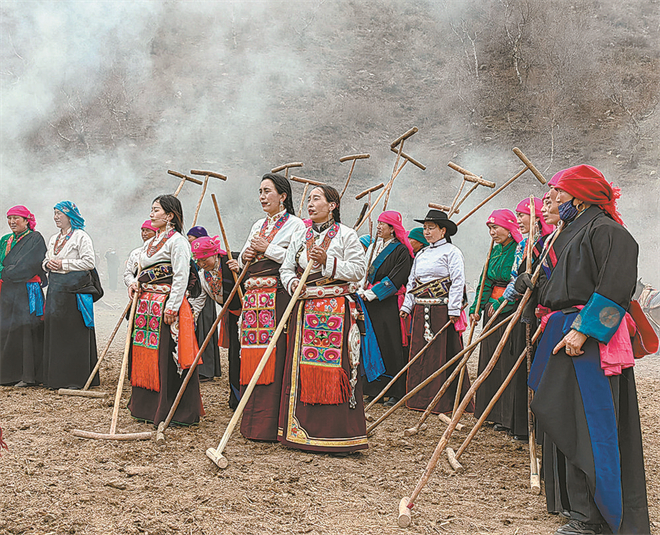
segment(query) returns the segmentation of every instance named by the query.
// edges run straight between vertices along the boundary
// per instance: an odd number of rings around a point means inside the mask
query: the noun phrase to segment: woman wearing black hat
[[[439,336],[419,360],[408,369],[407,391],[411,390],[437,370],[450,358],[462,349],[461,332],[465,329],[466,323],[462,309],[465,281],[463,256],[460,250],[451,243],[451,237],[457,233],[457,225],[449,219],[446,213],[438,210],[430,210],[424,220],[416,220],[424,225],[424,238],[429,242],[429,246],[421,250],[415,258],[406,289],[406,296],[400,312],[402,318],[412,314],[412,329],[410,345],[410,356],[414,357],[431,338],[450,320],[453,324]],[[407,407],[416,410],[425,410],[455,367],[449,367],[445,372],[407,401]],[[456,387],[455,381],[448,389],[434,409],[434,414],[452,412]],[[464,381],[462,388],[462,396],[469,390],[469,381]]]

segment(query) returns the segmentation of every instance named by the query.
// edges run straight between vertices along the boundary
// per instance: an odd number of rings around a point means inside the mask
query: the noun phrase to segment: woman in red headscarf
[[[399,313],[399,296],[405,295],[405,288],[412,265],[414,254],[402,222],[401,213],[394,211],[385,211],[378,216],[377,239],[367,250],[366,257],[369,263],[363,289],[359,293],[365,303],[370,322],[378,345],[384,366],[384,373],[378,377],[369,377],[371,372],[367,364],[369,355],[363,354],[363,361],[368,382],[364,382],[364,394],[371,397],[377,396],[384,387],[405,365],[401,324]],[[403,377],[388,390],[389,398],[385,405],[392,406],[405,394],[405,377]]]
[[[32,213],[23,206],[16,206],[7,211],[7,221],[12,232],[4,236],[0,241],[0,385],[30,386],[42,382],[42,360],[44,333],[43,315],[44,309],[44,298],[41,286],[46,284],[46,279],[42,264],[46,251],[46,244],[41,234],[35,230],[36,222]]]
[[[196,322],[197,341],[201,348],[210,328],[217,318],[216,303],[221,306],[229,295],[234,285],[232,273],[227,264],[228,255],[221,247],[219,236],[213,237],[204,236],[196,239],[191,243],[191,247],[193,258],[200,269],[198,274],[202,290],[199,297],[190,300]],[[211,340],[202,356],[202,362],[197,366],[201,381],[221,375],[221,370],[218,346],[219,335],[217,329],[213,334]],[[228,329],[228,314],[220,324],[220,331],[225,339],[229,337]],[[239,295],[235,294],[230,310],[240,313],[241,305]],[[209,307],[210,302],[213,306]]]
[[[505,289],[510,279],[517,246],[522,239],[516,216],[511,210],[503,209],[492,212],[486,223],[494,244],[486,271],[480,276],[479,287],[484,280],[483,293],[479,310],[476,310],[477,298],[470,307],[470,318],[472,322],[480,321],[482,313],[484,326],[499,307],[503,304]],[[475,417],[479,418],[510,370],[505,364],[511,357],[511,342],[509,339],[496,365],[477,391],[475,397]],[[506,326],[502,326],[480,344],[478,374],[485,369],[494,353]],[[503,424],[508,420],[504,414],[501,398],[493,407],[487,420],[495,423],[495,429],[503,431],[508,428]],[[500,314],[498,319],[503,319],[512,312],[512,305],[507,304]]]
[[[638,245],[625,227],[615,205],[620,191],[607,182],[601,172],[589,165],[580,165],[562,171],[554,177],[559,204],[559,211],[564,227],[554,243],[557,262],[548,280],[539,290],[540,304],[552,311],[544,319],[544,331],[538,345],[529,379],[530,386],[536,391],[531,407],[543,432],[543,473],[548,511],[569,511],[570,521],[556,531],[557,535],[575,535],[601,532],[650,534],[639,411],[633,369],[635,353],[630,339],[637,329],[628,311],[636,285]]]

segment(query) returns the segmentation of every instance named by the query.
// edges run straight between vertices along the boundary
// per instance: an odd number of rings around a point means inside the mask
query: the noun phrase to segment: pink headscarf
[[[542,200],[534,197],[535,212],[535,216],[536,220],[540,222],[542,230],[542,236],[545,236],[549,234],[554,230],[553,226],[546,224],[541,214],[541,210],[543,205]],[[518,212],[529,215],[531,215],[531,211],[530,207],[529,198],[526,198],[518,204],[515,211]]]
[[[30,230],[34,230],[36,226],[36,221],[35,217],[26,207],[21,205],[17,205],[9,209],[7,213],[7,217],[12,215],[15,216],[19,216],[25,218],[28,222],[28,227]]]
[[[212,237],[205,236],[195,239],[192,243],[191,247],[193,256],[196,259],[204,259],[214,255],[225,255],[226,253],[221,247],[219,236]]]
[[[509,230],[513,239],[518,243],[522,240],[522,235],[519,228],[515,214],[510,209],[500,209],[492,212],[486,223],[488,225],[497,225]]]
[[[151,220],[149,219],[142,224],[141,229],[146,229],[151,230],[157,233],[158,233],[158,229],[152,225]]]
[[[408,233],[403,226],[401,214],[396,211],[384,211],[379,215],[378,220],[388,224],[394,228],[395,236],[402,244],[406,246],[409,251],[411,256],[414,258],[414,253],[411,245],[408,239]]]

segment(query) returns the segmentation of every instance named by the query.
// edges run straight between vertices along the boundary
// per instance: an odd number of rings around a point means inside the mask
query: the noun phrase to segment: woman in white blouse
[[[466,326],[466,316],[463,309],[465,281],[463,256],[460,250],[451,243],[451,237],[457,233],[457,225],[450,220],[445,212],[431,209],[423,220],[414,220],[424,224],[424,237],[430,245],[421,250],[415,258],[408,281],[405,298],[399,314],[403,317],[412,316],[410,347],[410,358],[414,357],[448,321],[453,322],[408,370],[406,386],[409,392],[443,365],[463,348],[461,334]],[[454,369],[454,365],[407,401],[406,407],[416,410],[425,410]],[[452,412],[457,380],[447,390],[433,410],[434,414]],[[462,387],[462,396],[469,390],[469,380],[464,380]]]
[[[340,223],[340,198],[338,192],[330,186],[320,186],[311,191],[308,204],[308,211],[312,224],[293,237],[280,271],[282,284],[292,294],[299,283],[299,276],[310,262],[315,262],[304,290],[289,320],[286,363],[284,371],[278,440],[289,447],[311,451],[346,453],[367,448],[362,386],[359,368],[360,346],[360,331],[358,324],[361,314],[353,297],[366,273],[366,260],[363,248],[354,230]]]
[[[242,269],[247,262],[251,261],[246,278],[240,336],[240,386],[242,394],[256,369],[288,304],[290,297],[280,282],[279,271],[293,236],[305,230],[303,221],[295,216],[291,186],[287,178],[276,174],[267,174],[262,177],[259,189],[259,200],[266,217],[255,221],[237,262]],[[261,375],[244,410],[241,423],[241,433],[247,438],[255,440],[276,441],[283,372],[286,353],[286,338],[282,336]],[[230,379],[236,371],[230,359]]]
[[[158,234],[144,245],[139,257],[140,273],[130,284],[128,290],[130,299],[139,290],[139,297],[134,323],[131,350],[131,372],[132,394],[128,407],[134,418],[158,424],[166,418],[185,376],[198,350],[191,308],[186,298],[191,278],[191,252],[189,242],[181,233],[183,225],[183,212],[180,201],[172,195],[161,195],[153,201],[150,216],[152,225],[158,229]],[[203,413],[197,368],[195,369],[172,420],[175,423],[186,425],[197,423]]]
[[[44,386],[54,389],[61,388],[82,388],[86,382],[97,361],[97,351],[94,325],[93,302],[99,299],[103,294],[95,268],[95,256],[91,238],[84,230],[84,220],[75,204],[69,201],[63,201],[54,206],[54,222],[61,231],[50,238],[43,266],[48,273],[49,282],[44,317],[44,352],[43,356]],[[92,382],[93,386],[99,385],[98,373]]]

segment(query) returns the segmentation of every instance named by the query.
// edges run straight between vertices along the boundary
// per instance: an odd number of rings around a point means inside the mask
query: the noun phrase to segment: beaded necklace
[[[148,257],[151,257],[159,251],[163,247],[167,240],[171,238],[175,234],[176,230],[172,228],[169,232],[165,233],[163,238],[159,240],[157,244],[154,245],[155,241],[156,241],[157,237],[153,238],[147,249],[146,253]]]
[[[64,247],[73,234],[74,230],[72,227],[60,242],[61,234],[57,237],[54,247],[54,254],[57,255],[61,252]]]

